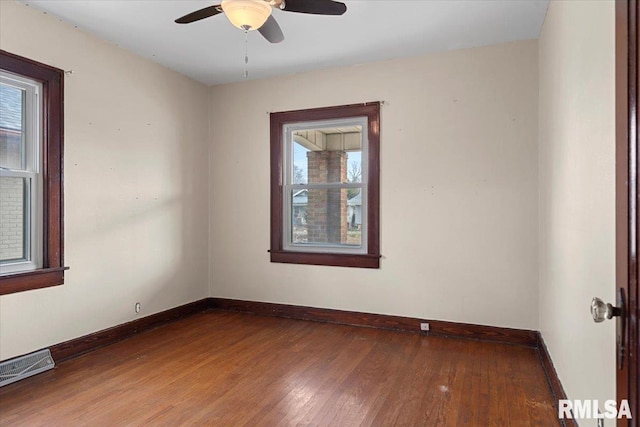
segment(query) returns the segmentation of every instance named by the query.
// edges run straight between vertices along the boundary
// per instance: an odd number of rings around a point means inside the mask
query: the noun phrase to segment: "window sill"
[[[59,267],[57,268],[46,268],[32,271],[16,273],[0,276],[0,295],[4,295],[31,290],[62,285],[64,282],[64,271],[69,269],[69,267]]]
[[[326,253],[292,252],[294,251],[274,251],[270,251],[271,262],[280,263],[303,264],[330,266],[366,268],[376,269],[380,268],[380,255],[362,254],[348,254]]]

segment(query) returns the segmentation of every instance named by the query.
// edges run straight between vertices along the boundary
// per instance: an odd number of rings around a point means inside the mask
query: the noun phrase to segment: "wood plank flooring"
[[[535,349],[513,345],[459,340],[408,333],[259,316],[214,310],[189,317],[60,364],[55,369],[0,389],[0,426],[175,426],[182,425],[249,426],[302,425],[369,426],[559,426],[552,396]]]

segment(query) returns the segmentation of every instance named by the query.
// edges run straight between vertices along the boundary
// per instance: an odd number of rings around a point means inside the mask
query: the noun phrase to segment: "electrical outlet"
[[[141,309],[141,305],[138,301],[135,305],[135,313],[140,313]]]
[[[424,323],[420,323],[420,327],[421,331],[429,331],[429,323],[423,322]]]

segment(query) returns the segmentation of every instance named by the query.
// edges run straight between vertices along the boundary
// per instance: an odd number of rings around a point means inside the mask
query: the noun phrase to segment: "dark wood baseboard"
[[[204,299],[190,303],[152,315],[81,337],[57,344],[49,348],[55,361],[59,362],[76,357],[99,348],[122,340],[137,334],[193,314],[207,310],[210,305],[209,299]]]
[[[533,347],[538,346],[538,338],[537,331],[506,328],[442,321],[376,314],[279,304],[218,298],[210,298],[210,308],[242,312],[255,314],[332,323],[420,333],[432,335],[523,345]],[[424,322],[429,323],[430,332],[422,332],[419,325]]]
[[[541,333],[538,331],[537,336],[538,342],[537,346],[539,355],[543,369],[547,378],[548,383],[554,397],[554,401],[556,406],[556,411],[558,408],[558,401],[562,399],[568,399],[554,366],[550,355]],[[565,427],[579,427],[575,419],[561,419],[560,422]]]

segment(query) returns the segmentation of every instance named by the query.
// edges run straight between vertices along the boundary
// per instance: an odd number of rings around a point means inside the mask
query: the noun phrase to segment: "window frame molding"
[[[380,102],[370,102],[362,104],[356,104],[270,113],[270,123],[271,207],[271,233],[270,256],[271,262],[365,268],[380,268],[380,204],[379,200],[380,170]],[[285,125],[307,122],[366,117],[368,126],[367,187],[367,249],[365,254],[350,253],[286,251],[283,239],[284,219],[284,187],[283,178],[285,154],[283,146],[284,129]]]
[[[8,294],[64,284],[64,271],[69,268],[64,266],[64,242],[63,169],[64,113],[64,71],[0,49],[0,69],[38,81],[42,84],[42,150],[41,154],[42,184],[42,267],[36,270],[13,273],[0,276],[0,295]]]

